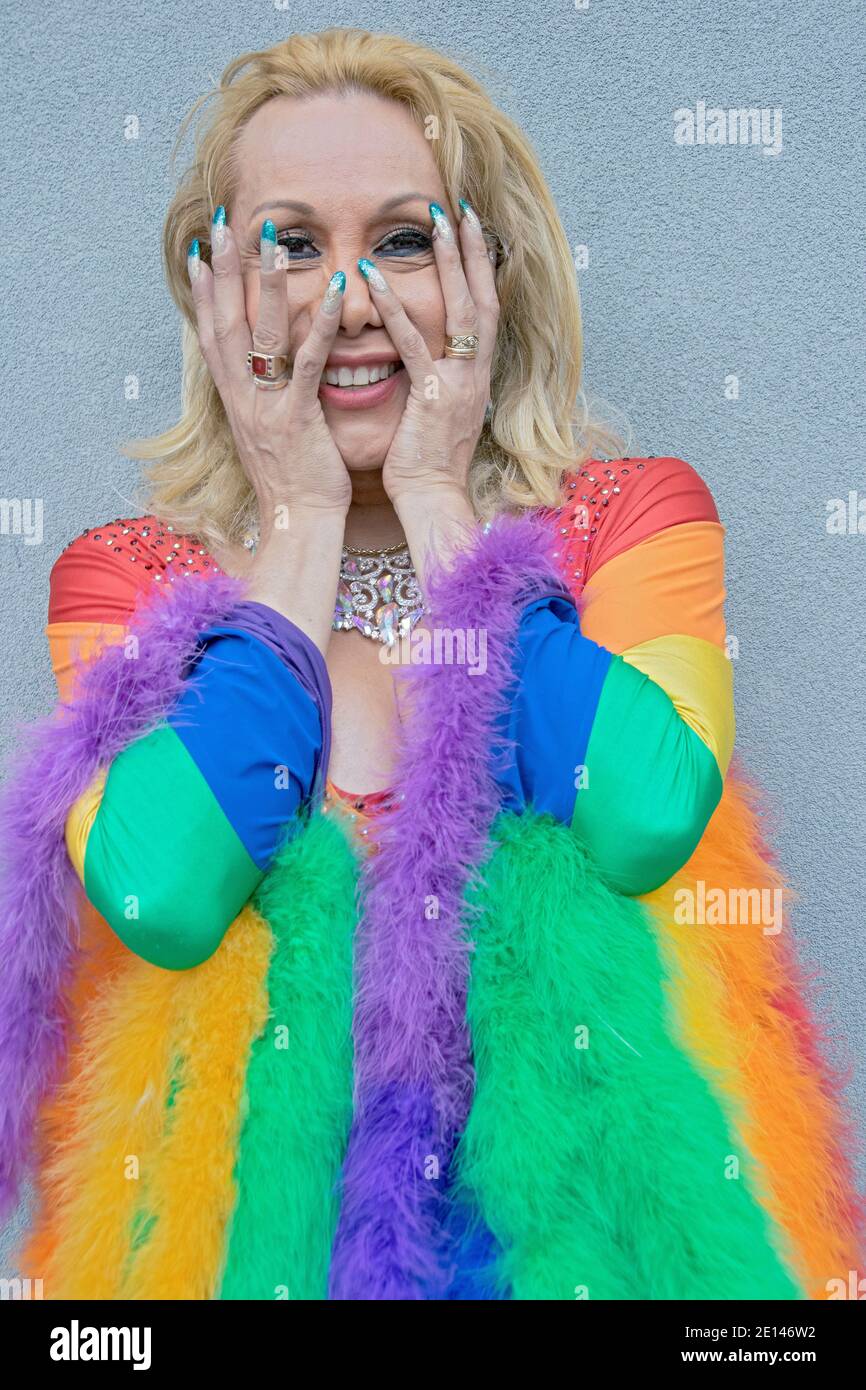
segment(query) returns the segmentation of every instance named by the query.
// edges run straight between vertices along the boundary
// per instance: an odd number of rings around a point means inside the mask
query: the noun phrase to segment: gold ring
[[[445,357],[470,359],[476,357],[479,344],[479,337],[473,333],[456,335],[445,335]]]
[[[257,382],[263,380],[273,381],[283,376],[288,371],[288,357],[283,354],[269,354],[253,350],[247,353],[247,369]]]
[[[291,379],[290,373],[286,372],[280,376],[270,379],[254,375],[253,380],[257,389],[271,391],[281,389],[287,385]]]

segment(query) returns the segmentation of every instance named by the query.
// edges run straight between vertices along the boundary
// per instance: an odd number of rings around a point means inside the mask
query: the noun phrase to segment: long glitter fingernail
[[[344,272],[338,271],[331,276],[327,290],[323,300],[323,308],[326,313],[332,314],[337,312],[341,306],[346,285],[346,276]]]
[[[481,229],[481,222],[471,205],[466,199],[460,198],[458,202],[465,218],[469,224],[478,229]]]
[[[214,212],[211,233],[211,245],[213,254],[220,254],[224,251],[226,244],[226,213],[223,205],[219,205]]]
[[[270,219],[266,219],[262,226],[260,240],[261,271],[266,273],[274,270],[276,266],[277,246],[277,234],[274,222]]]
[[[449,221],[442,208],[434,202],[429,204],[429,211],[434,223],[435,234],[444,242],[453,242],[453,232]]]
[[[201,269],[200,250],[200,244],[198,239],[194,239],[189,245],[187,255],[187,265],[189,278],[191,282],[197,281]]]
[[[383,292],[387,292],[388,286],[386,281],[373,261],[367,258],[360,258],[357,263],[359,269],[369,283],[378,291]]]

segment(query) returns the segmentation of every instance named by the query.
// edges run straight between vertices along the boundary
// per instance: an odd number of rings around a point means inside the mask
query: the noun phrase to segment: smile
[[[384,362],[378,365],[363,365],[354,369],[344,366],[333,368],[326,368],[321,377],[322,382],[344,389],[368,386],[393,375],[403,364],[392,362]]]
[[[403,363],[391,361],[370,362],[354,367],[343,365],[326,368],[322,375],[319,387],[319,395],[323,404],[328,404],[337,409],[356,410],[376,406],[391,398],[397,389],[404,373]]]

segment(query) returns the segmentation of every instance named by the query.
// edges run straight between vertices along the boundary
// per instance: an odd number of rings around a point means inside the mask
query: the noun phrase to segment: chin
[[[365,422],[362,428],[344,427],[342,420],[327,419],[334,440],[349,473],[371,471],[382,468],[396,430],[396,422],[381,425],[377,428],[372,428],[372,422]]]
[[[382,468],[403,414],[409,391],[407,375],[401,364],[389,380],[383,399],[370,398],[371,393],[382,393],[383,387],[379,385],[338,393],[330,384],[319,394],[327,425],[349,472],[370,472]]]

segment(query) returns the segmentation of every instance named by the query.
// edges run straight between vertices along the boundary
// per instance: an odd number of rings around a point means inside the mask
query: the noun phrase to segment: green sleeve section
[[[690,859],[722,795],[723,783],[717,762],[703,740],[681,719],[668,695],[650,679],[616,655],[605,678],[586,754],[586,785],[579,788],[571,827],[590,850],[609,883],[624,893],[634,896],[652,891],[677,872]]]
[[[216,951],[226,931],[263,877],[240,841],[187,750],[171,727],[162,726],[129,746],[111,762],[102,800],[87,841],[84,868],[84,885],[87,896],[125,945],[152,964],[177,971],[200,964]]]

